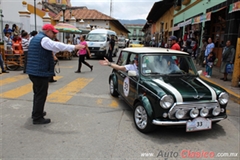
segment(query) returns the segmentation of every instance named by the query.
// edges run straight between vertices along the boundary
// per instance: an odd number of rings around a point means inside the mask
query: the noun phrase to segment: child
[[[214,52],[210,52],[207,58],[206,62],[207,66],[206,64],[206,70],[207,74],[206,77],[210,78],[212,75],[212,68],[214,64],[215,59],[215,55]]]

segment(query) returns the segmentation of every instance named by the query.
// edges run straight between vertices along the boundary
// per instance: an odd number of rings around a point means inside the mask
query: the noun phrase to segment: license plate
[[[205,118],[199,117],[192,120],[193,121],[188,121],[186,124],[186,132],[190,132],[202,130],[207,130],[212,128],[212,124],[211,120],[207,118],[207,119]]]
[[[91,55],[95,55],[95,53],[91,53]]]

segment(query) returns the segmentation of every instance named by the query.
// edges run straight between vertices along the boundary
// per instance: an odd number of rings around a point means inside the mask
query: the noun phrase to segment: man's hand
[[[79,45],[75,45],[75,49],[77,50],[87,47],[85,45],[77,44]]]
[[[108,66],[110,63],[104,56],[104,60],[100,60],[99,63],[104,66]]]

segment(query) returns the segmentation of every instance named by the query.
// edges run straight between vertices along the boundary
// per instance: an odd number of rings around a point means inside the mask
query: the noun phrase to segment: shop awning
[[[236,2],[230,5],[229,8],[229,13],[235,12],[236,11],[240,11],[240,1],[239,1],[237,2]]]

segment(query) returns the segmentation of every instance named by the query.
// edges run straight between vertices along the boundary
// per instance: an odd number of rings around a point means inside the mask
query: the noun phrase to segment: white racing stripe
[[[204,85],[210,90],[212,97],[212,101],[215,101],[217,97],[216,94],[216,92],[207,84],[199,78],[195,78]]]
[[[182,95],[181,94],[177,89],[161,80],[157,79],[154,79],[153,81],[159,84],[164,87],[172,93],[173,93],[176,99],[177,103],[182,103],[183,101]]]

